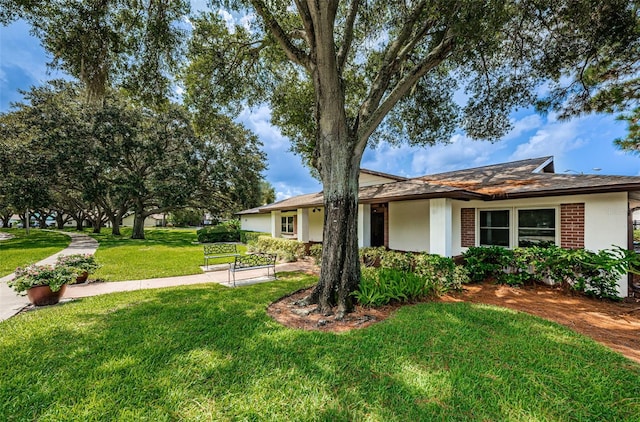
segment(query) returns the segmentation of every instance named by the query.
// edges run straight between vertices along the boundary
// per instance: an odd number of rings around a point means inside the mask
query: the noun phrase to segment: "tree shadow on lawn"
[[[429,303],[404,307],[387,320],[366,329],[337,334],[287,329],[266,315],[268,303],[313,281],[311,277],[234,289],[208,285],[124,293],[96,297],[26,315],[4,323],[0,351],[5,358],[0,396],[0,413],[11,419],[62,418],[66,419],[117,418],[182,419],[353,420],[443,420],[576,419],[624,420],[640,413],[640,368],[592,341],[556,324],[505,309],[462,303]],[[44,323],[51,327],[45,330],[34,328]],[[602,400],[602,390],[610,400]]]
[[[197,236],[195,232],[167,229],[149,229],[145,230],[145,239],[131,239],[131,228],[123,228],[121,236],[114,236],[106,231],[99,234],[87,233],[100,242],[100,248],[111,248],[124,245],[143,244],[153,245],[154,244],[164,245],[168,247],[190,247],[197,246],[201,247],[201,245],[194,245],[194,242],[197,242]]]
[[[59,234],[58,236],[32,229],[31,235],[27,236],[23,229],[18,232],[12,231],[10,233],[16,235],[13,238],[0,242],[0,252],[18,250],[23,251],[29,249],[45,249],[54,248],[65,249],[70,243],[71,239],[65,235]]]

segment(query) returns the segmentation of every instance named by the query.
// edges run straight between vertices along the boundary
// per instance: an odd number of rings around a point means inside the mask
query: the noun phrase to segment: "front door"
[[[376,208],[372,207],[371,214],[371,246],[375,247],[380,246],[385,246],[385,226],[384,209],[380,207],[381,208]]]

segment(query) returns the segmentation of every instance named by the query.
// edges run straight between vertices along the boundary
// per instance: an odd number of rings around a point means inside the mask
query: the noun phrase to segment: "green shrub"
[[[501,248],[470,248],[464,255],[466,269],[470,272],[473,282],[493,278],[498,282],[513,285],[520,285],[531,282],[537,281],[560,286],[600,298],[619,299],[617,283],[621,276],[639,267],[640,260],[635,252],[616,247],[612,250],[602,250],[597,253],[583,249],[564,249],[554,245],[515,249],[511,251]]]
[[[359,256],[363,267],[375,267],[380,266],[380,262],[382,257],[387,251],[383,245],[379,247],[364,247],[359,249]]]
[[[260,236],[270,236],[270,234],[268,233],[262,232],[246,231],[242,230],[241,233],[241,242],[245,243],[246,244],[255,244]]]
[[[494,278],[499,282],[505,281],[504,270],[513,261],[513,252],[508,249],[496,246],[491,247],[470,247],[463,255],[465,266],[469,272],[471,281],[476,282],[481,282],[490,278]]]
[[[381,267],[377,268],[363,266],[362,271],[361,282],[358,288],[353,294],[360,304],[367,306],[379,306],[395,301],[404,302],[416,300],[428,297],[437,297],[453,289],[460,289],[463,283],[469,282],[468,276],[464,268],[456,266],[451,258],[428,254],[416,254],[388,251],[383,254]]]
[[[380,262],[380,267],[388,269],[393,269],[404,272],[411,272],[413,269],[413,256],[411,253],[394,251],[386,251],[382,256]]]
[[[394,301],[405,302],[425,297],[427,289],[423,278],[413,273],[405,272],[387,268],[376,268],[367,267],[362,270],[361,281],[358,290],[351,293],[362,306],[381,306]]]
[[[241,232],[236,229],[222,225],[212,227],[207,227],[197,230],[197,238],[200,243],[234,242],[241,242]]]
[[[305,251],[305,244],[301,242],[293,240],[281,238],[275,238],[268,236],[259,236],[257,242],[254,244],[250,245],[250,250],[256,252],[276,254],[279,260],[291,262],[304,257]]]
[[[309,251],[310,256],[314,258],[314,261],[316,265],[320,265],[321,264],[322,254],[322,244],[318,243],[319,244],[314,244],[310,246]]]

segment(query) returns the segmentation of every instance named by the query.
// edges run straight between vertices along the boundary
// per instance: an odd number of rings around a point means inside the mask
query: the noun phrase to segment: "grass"
[[[265,311],[267,304],[287,293],[317,281],[308,275],[283,275],[281,281],[234,289],[209,285],[130,292],[95,297],[23,314],[0,324],[0,420],[82,421],[89,420],[192,420],[405,421],[409,420],[592,421],[637,420],[640,410],[640,366],[585,337],[556,324],[529,315],[495,307],[462,303],[427,303],[404,307],[389,319],[365,329],[339,334],[300,331],[286,328],[269,318]]]
[[[70,242],[70,238],[63,234],[35,229],[30,229],[30,234],[26,235],[26,230],[22,229],[11,229],[5,228],[0,231],[14,235],[12,239],[0,241],[0,277],[5,276],[13,272],[17,267],[37,262],[45,258],[58,252],[68,246]]]
[[[109,281],[117,281],[155,278],[197,274],[202,272],[200,268],[203,263],[203,245],[197,244],[196,229],[145,229],[145,240],[130,240],[131,228],[121,228],[122,236],[113,236],[108,229],[101,234],[89,234],[99,241],[100,245],[95,255],[102,267],[94,273],[91,277]],[[232,261],[233,257],[209,261],[211,265]],[[245,253],[247,248],[243,245],[238,245],[239,253]]]

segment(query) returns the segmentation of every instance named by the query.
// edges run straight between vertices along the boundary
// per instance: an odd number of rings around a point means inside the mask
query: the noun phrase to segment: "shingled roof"
[[[362,187],[359,192],[359,202],[364,203],[380,203],[392,201],[435,198],[470,199],[490,200],[611,192],[631,192],[630,199],[634,205],[640,206],[640,176],[610,176],[575,174],[556,174],[554,170],[553,157],[543,157],[429,175],[411,179],[398,178],[398,182]],[[275,210],[292,210],[319,206],[323,206],[323,196],[321,192],[294,197],[265,206],[243,211],[238,214],[266,213]]]

